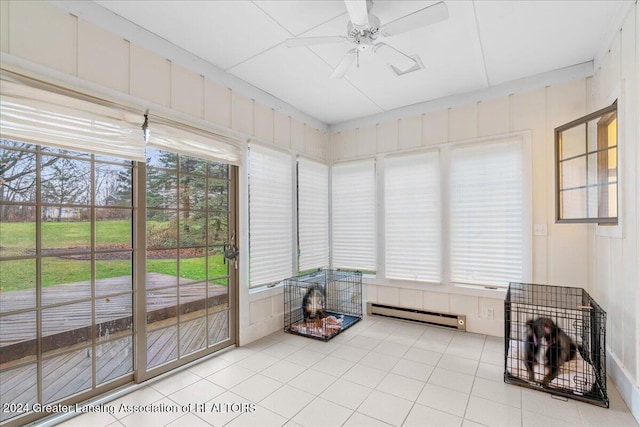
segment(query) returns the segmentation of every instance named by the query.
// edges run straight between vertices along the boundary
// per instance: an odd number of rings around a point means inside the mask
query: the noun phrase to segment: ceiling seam
[[[283,43],[283,42],[271,46],[249,57],[244,59],[237,63],[223,70],[226,72],[253,59],[277,47]],[[289,31],[275,19],[258,5],[255,1],[251,1],[251,5],[252,4],[261,12],[273,22],[280,27],[289,34],[293,34]]]
[[[480,33],[477,13],[476,8],[476,0],[473,0],[472,3],[477,36],[480,46],[480,51],[482,59],[485,81],[486,87],[490,87],[489,77],[488,74],[486,60],[484,52],[482,39]]]
[[[344,12],[327,19],[324,21],[298,34],[295,34],[290,31],[277,20],[273,17],[266,11],[260,7],[260,6],[255,0],[251,2],[258,8],[266,15],[275,23],[281,27],[293,37],[297,37],[315,29],[326,24],[331,21],[341,16],[347,14]]]
[[[254,59],[259,56],[285,43],[285,41],[276,44],[237,63],[223,70],[226,72],[249,61]],[[277,20],[273,17],[266,11],[259,6],[255,1],[251,1],[252,4],[273,22],[294,38],[297,37],[295,34],[290,31]],[[304,31],[300,34],[306,33],[320,26],[325,24],[338,17],[344,15],[344,12],[327,20],[315,26]]]

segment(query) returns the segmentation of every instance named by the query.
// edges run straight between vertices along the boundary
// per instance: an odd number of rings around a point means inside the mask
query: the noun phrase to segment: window
[[[134,230],[134,179],[135,161],[144,161],[144,145],[139,126],[126,113],[60,93],[38,89],[43,83],[35,83],[36,87],[21,84],[25,79],[2,70],[0,108],[0,259],[0,403],[44,404],[67,399],[80,400],[131,381],[134,369],[134,263],[138,252],[132,237]],[[22,425],[46,414],[2,411],[0,420]]]
[[[436,282],[441,281],[441,217],[439,153],[437,151],[417,155],[389,157],[384,160],[385,234],[385,274],[387,278]]]
[[[212,347],[229,338],[229,293],[230,271],[223,257],[224,245],[230,239],[229,165],[149,147],[147,151],[146,184],[146,335],[147,351],[146,364],[149,369],[187,356],[197,351]],[[174,337],[175,344],[158,349],[166,336]],[[167,306],[180,308],[177,310],[167,310]]]
[[[250,287],[255,287],[269,284],[293,276],[293,235],[292,212],[293,183],[292,160],[291,155],[252,144],[250,148],[249,161],[249,246],[250,256],[249,265]]]
[[[57,402],[78,402],[135,380],[142,381],[234,343],[235,269],[222,259],[223,246],[235,229],[235,168],[240,150],[231,138],[194,129],[152,116],[152,134],[146,147],[140,126],[144,115],[124,112],[104,100],[97,105],[76,93],[1,71],[0,111],[0,297],[0,403],[46,404]],[[8,405],[17,410],[1,412],[0,422],[23,426],[47,414],[36,412],[19,412],[19,406]]]
[[[332,259],[332,266],[336,268],[355,269],[365,272],[372,272],[376,270],[376,208],[375,163],[371,161],[335,165],[332,170]]]
[[[450,254],[451,282],[455,283],[506,286],[512,281],[523,281],[526,276],[528,255],[526,248],[530,233],[529,207],[525,201],[522,142],[518,139],[500,142],[453,146],[451,151],[450,178]]]
[[[617,101],[613,105],[559,127],[555,131],[556,177],[556,221],[560,223],[583,222],[593,222],[603,224],[618,224],[618,176]]]
[[[1,139],[0,144],[0,368],[0,384],[14,384],[2,388],[1,403],[51,403],[78,393],[100,388],[133,372],[133,276],[134,250],[132,238],[133,224],[133,164],[132,160]],[[0,422],[21,414],[5,411],[0,416]]]
[[[303,271],[329,266],[329,215],[328,166],[301,158],[298,162],[297,174],[298,178],[298,271]]]

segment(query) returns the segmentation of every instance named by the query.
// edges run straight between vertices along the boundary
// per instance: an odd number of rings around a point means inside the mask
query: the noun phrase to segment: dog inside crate
[[[550,309],[545,312],[533,313],[527,313],[528,317],[512,322],[512,327],[516,326],[519,330],[511,335],[507,357],[507,371],[513,376],[530,384],[552,389],[566,390],[576,394],[591,394],[596,378],[596,373],[593,366],[589,362],[588,347],[578,343],[585,341],[580,336],[581,325],[578,319],[570,319],[556,315]]]
[[[302,300],[301,307],[303,315],[301,320],[291,326],[292,330],[301,334],[315,336],[321,338],[327,338],[339,333],[343,326],[343,316],[337,317],[326,313],[327,303],[327,296],[322,286],[314,284],[307,287],[300,287],[299,292],[304,293]]]
[[[286,332],[326,341],[352,326],[362,319],[362,276],[360,272],[337,270],[323,268],[284,280],[284,328]]]

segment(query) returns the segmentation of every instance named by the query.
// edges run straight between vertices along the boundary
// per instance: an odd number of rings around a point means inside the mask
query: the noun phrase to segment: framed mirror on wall
[[[556,223],[581,223],[618,224],[618,146],[617,123],[617,101],[610,106],[570,122],[555,129],[556,202]]]

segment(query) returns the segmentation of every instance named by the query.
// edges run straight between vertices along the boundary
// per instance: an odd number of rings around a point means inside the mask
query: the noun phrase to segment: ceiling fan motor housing
[[[360,51],[369,50],[372,46],[372,41],[376,40],[379,34],[380,20],[374,15],[368,15],[369,23],[367,26],[359,27],[354,26],[352,22],[348,23],[347,39],[356,45]]]
[[[356,41],[360,37],[364,36],[373,39],[377,38],[380,25],[380,21],[377,16],[373,15],[369,15],[369,23],[366,25],[355,25],[350,20],[347,26],[347,38],[351,41]]]

